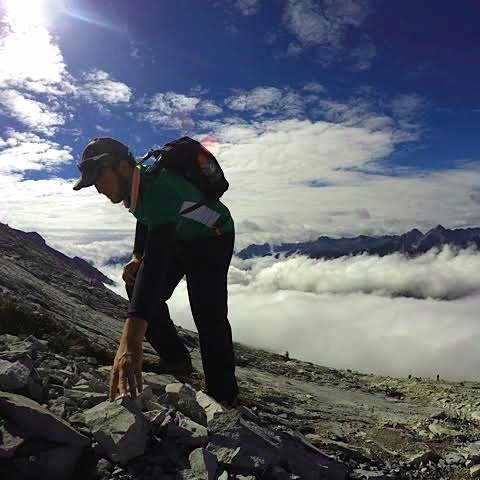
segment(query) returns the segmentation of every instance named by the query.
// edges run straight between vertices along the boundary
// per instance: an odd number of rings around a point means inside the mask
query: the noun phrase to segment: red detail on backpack
[[[204,165],[208,163],[206,156],[202,154],[199,154],[197,158],[197,164],[200,166]]]

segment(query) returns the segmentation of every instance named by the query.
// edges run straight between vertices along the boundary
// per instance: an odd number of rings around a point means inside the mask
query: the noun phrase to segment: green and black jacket
[[[133,252],[143,260],[137,275],[129,314],[146,318],[150,302],[149,296],[154,283],[156,285],[162,284],[175,241],[190,241],[227,234],[234,234],[234,222],[229,210],[220,200],[207,200],[200,190],[183,177],[161,168],[151,179],[146,173],[148,165],[137,165],[133,173],[130,197],[124,204],[137,219],[135,240]],[[201,206],[193,210],[189,208],[202,201]]]

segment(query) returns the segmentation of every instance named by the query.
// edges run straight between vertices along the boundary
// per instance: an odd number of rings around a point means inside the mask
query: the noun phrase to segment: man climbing
[[[127,146],[112,138],[103,137],[92,140],[85,148],[78,167],[82,175],[73,188],[75,190],[94,185],[98,192],[105,195],[115,204],[122,202],[137,219],[135,240],[132,258],[124,268],[123,277],[130,302],[127,317],[111,373],[109,398],[113,401],[119,388],[121,394],[136,397],[136,392],[142,392],[142,368],[143,354],[142,343],[144,336],[160,355],[159,369],[165,373],[190,373],[192,369],[190,353],[178,336],[166,303],[182,278],[186,276],[188,295],[193,318],[198,331],[207,394],[227,406],[236,406],[238,394],[231,327],[227,317],[227,274],[233,251],[235,236],[233,220],[227,207],[218,200],[207,200],[200,190],[185,178],[164,168],[159,169],[152,178],[147,175],[148,166],[137,164]]]

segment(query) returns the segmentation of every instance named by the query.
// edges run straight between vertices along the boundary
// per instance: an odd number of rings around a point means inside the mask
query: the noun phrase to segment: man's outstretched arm
[[[125,323],[124,328],[112,369],[109,396],[112,402],[115,398],[118,387],[122,395],[127,395],[129,391],[133,399],[136,397],[136,391],[141,392],[142,386],[143,341],[152,309],[156,307],[158,301],[164,294],[165,278],[175,239],[176,223],[160,225],[149,231],[146,237],[143,259],[139,267],[131,300],[128,310],[128,317]]]

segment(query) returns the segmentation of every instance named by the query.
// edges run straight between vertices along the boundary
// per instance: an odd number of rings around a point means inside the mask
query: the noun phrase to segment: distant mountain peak
[[[286,258],[296,252],[312,258],[336,258],[347,255],[368,253],[382,256],[398,252],[410,255],[417,255],[436,247],[440,248],[447,244],[454,245],[461,248],[465,248],[471,244],[476,244],[480,249],[480,228],[473,228],[449,230],[440,224],[423,234],[419,229],[415,228],[401,235],[387,235],[375,237],[363,235],[352,237],[332,238],[325,236],[319,236],[316,240],[295,244],[291,242],[278,245],[273,245],[268,249],[263,245],[250,245],[239,252],[238,256],[245,259],[260,256],[274,255],[282,252]]]

